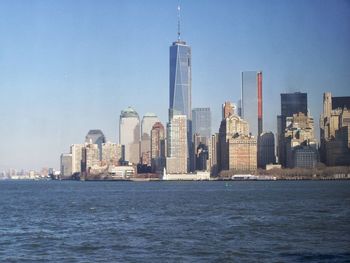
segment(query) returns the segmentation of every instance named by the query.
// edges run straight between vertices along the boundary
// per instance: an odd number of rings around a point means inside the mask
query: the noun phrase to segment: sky
[[[69,152],[69,146],[74,143],[83,143],[89,129],[101,129],[109,141],[118,142],[118,124],[120,111],[131,105],[142,116],[147,112],[154,112],[166,124],[169,104],[169,47],[177,38],[177,0],[161,1],[123,0],[74,0],[30,0],[1,0],[0,5],[0,135],[2,141],[0,148],[0,171],[11,168],[38,169],[45,167],[59,168],[60,153]],[[264,131],[276,131],[276,117],[280,112],[280,93],[301,91],[308,93],[308,106],[315,121],[315,134],[319,135],[318,122],[322,107],[322,93],[330,90],[334,96],[350,96],[350,1],[332,0],[268,0],[264,1],[240,0],[203,0],[199,1],[181,0],[181,36],[192,48],[192,107],[210,107],[212,112],[212,132],[218,132],[221,119],[221,105],[226,100],[237,102],[240,96],[240,72],[247,70],[263,70],[263,97]]]

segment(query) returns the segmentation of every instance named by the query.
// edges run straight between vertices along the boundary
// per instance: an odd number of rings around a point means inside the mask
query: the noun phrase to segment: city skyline
[[[0,169],[23,168],[59,167],[59,156],[73,143],[82,143],[87,132],[92,129],[101,129],[109,141],[116,142],[119,135],[117,131],[120,111],[131,105],[142,117],[147,112],[155,112],[163,124],[167,122],[169,90],[168,67],[168,46],[176,37],[177,28],[176,1],[165,3],[155,2],[105,2],[101,4],[91,1],[72,3],[68,1],[46,3],[38,0],[30,3],[3,1],[0,5],[0,32],[4,40],[0,45],[1,54],[0,67],[1,122],[4,126],[0,133],[6,140],[0,151]],[[344,1],[297,1],[239,2],[222,1],[220,6],[205,0],[201,5],[183,1],[181,5],[183,38],[192,46],[192,107],[210,107],[213,116],[212,132],[218,132],[221,115],[221,104],[227,100],[237,103],[240,96],[240,71],[258,69],[263,71],[264,131],[276,131],[276,118],[280,110],[278,101],[281,93],[298,91],[308,93],[309,108],[316,124],[322,110],[322,92],[330,91],[336,96],[347,96],[350,79],[347,69],[349,65],[350,27],[350,4]],[[319,132],[317,123],[314,130],[318,138]],[[209,16],[216,24],[205,20]],[[99,14],[106,14],[102,19]]]

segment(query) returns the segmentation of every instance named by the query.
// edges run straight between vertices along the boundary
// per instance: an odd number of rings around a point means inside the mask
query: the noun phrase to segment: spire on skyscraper
[[[177,6],[178,14],[178,34],[177,32],[178,36],[178,41],[180,41],[180,33],[181,35],[180,28],[180,5]]]

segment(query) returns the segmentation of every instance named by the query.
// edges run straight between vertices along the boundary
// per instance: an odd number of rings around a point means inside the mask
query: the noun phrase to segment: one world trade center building
[[[187,132],[187,159],[188,161],[187,170],[191,170],[192,165],[189,163],[192,146],[192,141],[191,137],[192,131],[192,119],[191,96],[191,88],[192,84],[191,75],[191,47],[185,44],[187,43],[180,39],[180,27],[179,25],[178,38],[170,47],[169,74],[169,124],[171,124],[174,116],[186,116],[187,122],[186,128]],[[170,152],[174,152],[171,141],[179,136],[170,133],[170,137],[174,137],[173,139],[169,138],[170,145],[168,145]]]

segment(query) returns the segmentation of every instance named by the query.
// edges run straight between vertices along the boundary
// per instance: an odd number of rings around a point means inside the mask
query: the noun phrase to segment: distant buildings
[[[236,105],[231,102],[227,101],[226,102],[222,104],[222,119],[225,119],[232,115],[237,114],[236,111]]]
[[[72,155],[72,174],[79,173],[81,172],[82,151],[83,147],[84,149],[84,144],[72,144],[70,147],[70,152]]]
[[[93,144],[87,143],[89,144],[85,144],[83,154],[85,154],[86,167],[86,171],[94,166],[98,166],[100,164],[99,157],[100,155],[99,148],[98,144]]]
[[[121,112],[119,123],[119,143],[125,147],[125,153],[124,160],[135,164],[139,163],[140,159],[140,152],[139,148],[140,138],[140,122],[138,114],[133,108],[129,107]]]
[[[248,171],[249,172],[253,171],[257,169],[257,140],[253,137],[249,135],[249,127],[248,123],[237,115],[232,115],[222,121],[220,126],[219,135],[219,145],[220,149],[219,158],[220,163],[219,168],[221,170]]]
[[[211,113],[210,108],[194,108],[192,111],[192,130],[193,134],[198,134],[207,138],[210,138],[211,134]]]
[[[165,131],[164,127],[161,122],[156,122],[153,126],[151,132],[151,155],[152,171],[155,172],[159,173],[163,172],[164,166],[165,168],[166,156],[166,151],[165,146],[166,148],[165,137]]]
[[[172,118],[168,124],[167,133],[167,140],[168,138],[167,147],[167,158],[166,160],[167,172],[171,174],[174,173],[187,173],[188,169],[188,157],[187,134],[187,119],[185,115],[177,115]]]
[[[251,134],[256,137],[262,133],[263,129],[263,124],[262,120],[263,116],[262,107],[262,71],[244,71],[241,76],[242,80],[241,95],[241,112],[240,116],[249,123],[249,126]]]
[[[219,140],[219,135],[220,134],[216,133],[212,135],[208,142],[208,153],[209,165],[208,170],[209,170],[211,175],[213,176],[217,176],[218,172],[218,152],[219,146],[218,148]]]
[[[154,124],[159,121],[158,117],[153,113],[146,113],[143,118],[141,124],[141,140],[140,144],[141,156],[141,163],[142,165],[151,166],[151,131]]]
[[[297,114],[295,114],[291,117],[287,117],[286,122],[286,128],[284,133],[284,137],[283,144],[285,148],[286,158],[286,167],[291,168],[314,168],[318,160],[317,142],[314,136],[314,121],[311,116],[303,115],[305,114],[300,112]]]
[[[307,104],[307,93],[295,92],[297,93],[281,93],[281,115],[277,116],[277,139],[278,143],[277,148],[278,161],[285,168],[287,164],[286,147],[284,143],[285,139],[285,133],[287,117],[291,117],[295,114],[302,113],[306,116],[308,115]]]
[[[208,147],[208,142],[210,138],[201,135],[197,133],[195,133],[193,137],[193,147],[194,151],[193,155],[194,161],[193,159],[194,166],[194,170],[206,171],[209,164],[207,164],[209,158]]]
[[[320,132],[321,145],[320,149],[321,161],[330,166],[341,165],[350,165],[350,97],[332,97],[331,92],[326,92],[323,97],[323,113],[320,118]]]
[[[275,143],[274,134],[271,132],[263,132],[258,138],[258,167],[263,168],[265,169],[267,164],[273,164],[276,162],[275,151]]]
[[[106,165],[115,165],[115,166],[119,165],[122,160],[123,152],[123,148],[121,144],[114,143],[110,142],[107,142],[102,144],[102,163]]]
[[[61,155],[60,162],[60,166],[61,176],[64,177],[68,177],[72,175],[72,154],[66,153],[62,154]]]
[[[208,146],[205,144],[201,143],[197,146],[196,151],[196,161],[195,159],[196,169],[198,171],[207,171],[209,155]]]
[[[99,151],[100,155],[99,156],[99,160],[103,159],[102,158],[102,144],[106,142],[105,136],[101,130],[96,129],[94,130],[90,130],[86,136],[85,138],[85,142],[88,143],[93,144],[97,144],[99,148]]]

